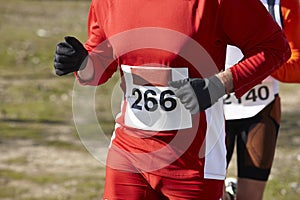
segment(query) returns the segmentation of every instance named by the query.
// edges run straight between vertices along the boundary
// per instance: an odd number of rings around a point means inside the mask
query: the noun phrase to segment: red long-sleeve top
[[[95,70],[95,74],[94,79],[82,84],[98,85],[108,80],[120,64],[124,64],[137,66],[152,63],[171,67],[186,66],[190,69],[189,76],[194,78],[200,75],[191,68],[205,68],[205,65],[199,66],[192,66],[187,60],[176,54],[186,47],[186,41],[182,40],[172,42],[176,45],[174,52],[168,52],[163,49],[146,48],[136,49],[129,52],[126,50],[136,43],[137,35],[131,37],[127,35],[115,42],[109,41],[112,38],[117,35],[136,28],[151,27],[163,28],[181,33],[193,39],[206,50],[214,62],[219,71],[224,69],[225,56],[227,44],[231,44],[240,48],[245,56],[245,60],[237,64],[230,69],[233,75],[234,88],[236,96],[239,97],[252,87],[259,83],[290,58],[290,51],[288,43],[283,33],[279,27],[267,13],[266,9],[262,5],[259,0],[173,0],[161,1],[133,0],[129,2],[123,1],[97,0],[93,0],[90,9],[88,24],[88,39],[85,46],[93,59]],[[146,36],[143,40],[148,41]],[[198,52],[190,52],[196,54]]]
[[[85,44],[85,48],[89,51],[89,56],[94,68],[94,79],[80,83],[91,85],[98,85],[106,82],[121,65],[134,66],[142,69],[143,78],[147,78],[147,73],[152,74],[151,78],[157,76],[155,81],[162,82],[169,75],[162,73],[156,75],[153,67],[175,68],[188,69],[188,76],[192,78],[199,77],[208,77],[224,69],[225,63],[226,48],[228,44],[234,45],[240,48],[245,56],[244,60],[229,69],[232,73],[235,93],[238,98],[269,75],[290,58],[290,51],[288,43],[281,29],[269,14],[259,0],[133,0],[129,1],[115,0],[93,0],[90,9],[88,23],[88,39]],[[136,129],[134,126],[150,115],[152,111],[146,112],[144,108],[135,109],[130,103],[131,91],[134,95],[134,90],[127,92],[131,85],[126,80],[128,74],[124,73],[121,85],[124,91],[124,98],[121,114],[116,120],[117,124],[108,159],[111,165],[124,166],[119,160],[117,151],[132,152],[128,158],[138,167],[145,168],[154,164],[154,168],[144,170],[156,171],[154,173],[177,177],[182,176],[188,176],[198,173],[206,178],[223,179],[226,172],[224,119],[222,113],[223,105],[219,103],[199,114],[192,116],[191,120],[186,118],[182,120],[176,118],[174,126],[163,129]],[[167,116],[166,122],[173,117],[182,116],[180,111],[171,116]],[[150,120],[145,120],[146,124],[159,119],[160,113]],[[187,127],[180,126],[186,119],[189,121]],[[129,111],[137,114],[132,120]],[[171,112],[162,110],[160,114],[167,114]],[[155,94],[150,98],[157,97],[157,102],[161,100]],[[145,103],[137,106],[149,106]],[[147,135],[147,137],[138,137],[142,135]],[[205,144],[203,149],[200,144]],[[162,150],[165,154],[161,155]],[[137,115],[141,112],[141,116]]]

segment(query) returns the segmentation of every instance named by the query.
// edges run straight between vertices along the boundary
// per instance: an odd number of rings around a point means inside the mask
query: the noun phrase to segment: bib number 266
[[[175,109],[177,105],[176,99],[174,97],[175,93],[171,90],[167,90],[160,92],[162,93],[157,93],[156,91],[149,89],[143,92],[139,89],[137,88],[133,88],[132,91],[132,95],[137,96],[137,97],[131,107],[131,108],[139,110],[143,110],[144,109],[150,112],[153,112],[157,110],[159,105],[162,110],[167,111],[171,111]],[[144,102],[144,103],[141,102],[145,101]]]

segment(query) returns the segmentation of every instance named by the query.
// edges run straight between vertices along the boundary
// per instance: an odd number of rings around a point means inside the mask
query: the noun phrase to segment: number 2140
[[[247,92],[244,98],[242,98],[246,101],[250,101],[255,102],[258,100],[266,100],[268,99],[270,94],[269,89],[267,86],[262,86],[258,88],[253,88]],[[225,98],[224,99],[224,104],[230,104],[232,103],[231,99],[231,95],[233,94],[227,94]],[[242,99],[240,98],[238,98],[238,103],[240,104],[242,103]]]

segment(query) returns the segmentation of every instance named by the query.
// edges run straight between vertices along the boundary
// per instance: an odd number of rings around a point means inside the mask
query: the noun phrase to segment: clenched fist
[[[88,52],[84,47],[81,42],[74,37],[68,36],[65,37],[65,42],[61,42],[57,44],[54,58],[54,66],[56,74],[60,76],[65,75],[69,73],[77,71],[82,70],[86,67],[87,61]]]

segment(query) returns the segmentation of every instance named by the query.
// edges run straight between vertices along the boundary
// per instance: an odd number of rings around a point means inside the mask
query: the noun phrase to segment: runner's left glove
[[[181,102],[185,107],[185,108],[191,112],[191,114],[195,114],[208,108],[218,101],[218,99],[224,96],[226,92],[225,93],[225,88],[223,84],[218,77],[214,75],[213,77],[202,79],[198,78],[188,79],[184,79],[176,81],[170,81],[169,84],[172,87],[176,88],[175,95],[179,98]]]
[[[65,75],[69,73],[84,69],[86,67],[87,61],[88,52],[84,47],[81,42],[74,37],[68,36],[65,37],[65,42],[61,42],[56,46],[56,50],[54,58],[54,66],[56,74],[60,76]]]

